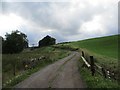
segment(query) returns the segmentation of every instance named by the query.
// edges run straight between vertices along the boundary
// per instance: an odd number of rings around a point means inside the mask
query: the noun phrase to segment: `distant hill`
[[[72,42],[68,44],[75,47],[84,48],[95,53],[106,56],[114,58],[118,58],[118,35],[112,35],[114,36],[109,36],[96,38],[88,39],[80,41]]]

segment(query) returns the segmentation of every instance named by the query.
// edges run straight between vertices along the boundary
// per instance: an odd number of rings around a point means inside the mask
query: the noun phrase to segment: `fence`
[[[85,67],[86,67],[91,70],[92,77],[93,76],[94,76],[96,72],[103,76],[105,77],[103,78],[110,78],[116,80],[117,80],[116,76],[114,72],[106,69],[104,67],[100,66],[96,63],[95,62],[94,57],[93,56],[89,56],[90,60],[90,61],[89,63],[87,59],[85,59],[85,55],[83,51],[82,50],[82,54],[81,58],[83,61],[84,62],[82,66]]]

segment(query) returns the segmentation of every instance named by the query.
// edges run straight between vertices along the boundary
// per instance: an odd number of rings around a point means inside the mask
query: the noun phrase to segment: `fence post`
[[[82,55],[84,58],[84,52],[82,50]]]
[[[13,64],[13,74],[15,77],[16,73],[16,66],[17,65]]]
[[[102,72],[104,77],[106,78],[107,76],[106,77],[106,72],[104,68],[102,68]]]
[[[92,76],[94,76],[95,70],[94,61],[93,56],[90,56],[90,63],[91,61],[90,65],[91,63],[91,68]]]

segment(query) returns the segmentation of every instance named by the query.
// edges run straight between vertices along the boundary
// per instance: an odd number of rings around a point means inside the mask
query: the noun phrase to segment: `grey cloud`
[[[29,22],[30,22],[28,26],[28,27],[31,26],[31,22],[32,22],[36,25],[34,26],[33,24],[33,28],[29,28],[30,31],[28,33],[31,40],[30,43],[37,41],[36,39],[33,39],[34,35],[38,38],[40,38],[48,34],[49,34],[57,38],[58,42],[73,40],[75,40],[81,38],[96,36],[102,34],[98,33],[97,35],[90,35],[83,32],[81,33],[79,33],[80,29],[82,24],[86,22],[92,21],[93,17],[97,15],[103,15],[108,13],[108,15],[113,14],[114,19],[111,21],[109,21],[107,18],[105,22],[106,30],[109,32],[105,34],[112,34],[110,33],[116,34],[116,27],[115,25],[111,26],[111,24],[115,24],[116,18],[114,14],[115,13],[116,13],[115,7],[113,6],[110,7],[109,4],[100,4],[96,6],[93,6],[88,3],[87,0],[83,0],[87,3],[85,3],[86,7],[81,9],[82,8],[74,4],[73,8],[75,8],[75,10],[72,14],[69,10],[70,9],[72,5],[71,2],[63,2],[59,3],[49,2],[38,2],[32,3],[34,2],[28,2],[10,3],[4,2],[3,5],[3,13],[6,14],[10,13],[14,13],[20,16]],[[46,29],[50,29],[54,31],[51,33],[43,33],[40,31],[48,30]],[[34,31],[38,32],[38,28],[36,31],[37,26],[39,28],[44,28],[40,30],[39,29],[39,34],[33,34]],[[115,23],[110,23],[108,22],[113,22]],[[108,25],[108,27],[106,23],[109,23]],[[107,8],[103,7],[106,6]],[[83,2],[82,0],[81,2]],[[104,17],[103,19],[105,19]]]
[[[59,13],[59,9],[62,9],[63,7],[66,8],[66,9],[65,11],[67,12],[67,10],[66,6],[67,7],[68,4],[64,5],[66,4],[58,3],[54,3],[53,2],[51,6],[51,3],[47,4],[49,3],[35,3],[31,2],[33,3],[29,2],[31,3],[4,3],[3,10],[4,11],[8,13],[9,12],[13,12],[32,22],[34,22],[39,26],[45,27],[48,28],[60,30],[62,32],[64,31],[65,32],[69,34],[69,33],[71,34],[70,32],[73,31],[72,34],[76,33],[74,34],[76,34],[80,24],[80,19],[74,18],[72,19],[74,20],[70,20],[69,24],[70,25],[66,27],[65,25],[64,27],[64,23],[63,25],[59,19],[59,21],[55,19],[54,15],[55,13],[54,8],[56,7],[52,7],[52,5],[57,5],[55,4],[59,5],[59,6],[58,10],[58,14],[62,13],[60,11]],[[68,15],[67,17],[69,17]],[[62,17],[61,18],[62,20]]]

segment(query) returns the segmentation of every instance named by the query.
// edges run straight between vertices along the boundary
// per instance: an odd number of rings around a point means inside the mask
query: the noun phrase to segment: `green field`
[[[98,38],[89,39],[75,42],[69,44],[80,48],[86,49],[97,54],[98,54],[109,57],[117,59],[118,57],[118,35],[113,35],[115,36],[110,36]]]

